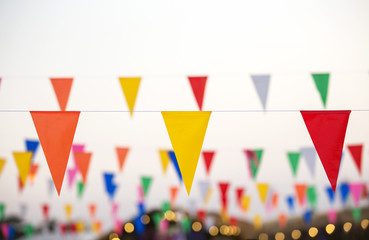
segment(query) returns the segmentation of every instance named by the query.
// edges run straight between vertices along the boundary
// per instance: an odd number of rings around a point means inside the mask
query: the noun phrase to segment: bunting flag
[[[283,213],[281,213],[278,218],[278,223],[281,229],[282,227],[282,229],[285,228],[287,225],[287,218],[285,214]]]
[[[264,110],[266,109],[266,105],[269,87],[270,79],[270,75],[251,75],[252,80],[255,88]]]
[[[73,81],[73,78],[50,78],[50,80],[54,89],[59,105],[61,111],[65,111],[67,106],[68,101]]]
[[[179,188],[176,186],[172,186],[174,187],[170,187],[170,201],[172,208],[175,204],[175,202],[178,192]]]
[[[355,222],[358,223],[360,221],[361,217],[361,208],[356,207],[352,209],[352,214]]]
[[[83,184],[86,184],[87,179],[87,175],[89,167],[92,154],[93,153],[78,152],[74,152],[74,157],[80,173],[81,173],[83,182]]]
[[[53,191],[54,193],[55,187],[54,182],[52,178],[48,179],[48,191],[49,195],[52,195]]]
[[[357,167],[360,174],[362,173],[361,168],[362,161],[362,157],[363,145],[361,144],[359,145],[349,145],[347,146],[355,163],[356,167]]]
[[[244,188],[242,187],[238,187],[240,188],[236,188],[236,197],[237,205],[241,207],[242,205],[242,197],[244,192]]]
[[[162,166],[163,174],[167,173],[166,172],[169,161],[169,154],[167,150],[159,150],[159,154]]]
[[[31,183],[33,183],[36,175],[39,168],[39,164],[31,164],[29,174],[29,178]],[[30,158],[32,159],[32,157]],[[32,160],[30,161],[32,162]],[[33,157],[33,154],[32,155]]]
[[[117,189],[119,187],[113,181],[114,177],[115,177],[113,173],[103,173],[104,180],[105,184],[105,189],[108,194],[110,198],[110,200],[113,200]]]
[[[297,173],[300,157],[300,153],[298,152],[289,152],[287,153],[289,161],[292,171],[294,177],[298,176],[297,175]]]
[[[320,73],[318,74],[312,74],[313,80],[314,78],[315,85],[320,95],[324,108],[326,108],[326,104],[328,92],[329,79],[330,75],[329,73]]]
[[[78,173],[78,168],[71,168],[73,169],[68,169],[67,171],[68,183],[68,187],[71,188],[72,188],[77,171]]]
[[[27,238],[31,238],[34,234],[34,229],[32,225],[28,224],[24,225],[24,231],[25,235]]]
[[[337,179],[340,166],[342,151],[348,122],[351,111],[300,111],[308,131],[324,168],[333,190],[334,192],[336,188]]]
[[[143,190],[142,185],[138,185],[140,186],[137,186],[138,194],[138,203],[143,203],[144,201],[144,194]]]
[[[311,210],[306,210],[303,214],[304,223],[307,225],[310,225],[312,223],[312,219],[313,211]]]
[[[347,201],[349,194],[349,185],[346,183],[342,183],[340,186],[341,198],[342,204],[345,205]]]
[[[60,193],[64,177],[73,140],[79,117],[80,112],[44,112],[30,111],[31,115],[44,153],[57,191],[59,196]]]
[[[202,107],[205,89],[206,86],[207,76],[196,76],[190,77],[189,75],[188,79],[190,83],[192,89],[200,111],[202,110]]]
[[[202,146],[211,112],[162,112],[163,117],[178,163],[188,195],[190,194],[191,188],[197,165]]]
[[[0,203],[0,221],[3,221],[5,218],[5,210],[6,208],[4,203]]]
[[[9,225],[5,223],[2,223],[1,226],[2,235],[3,235],[5,239],[10,239],[9,234]]]
[[[70,220],[72,215],[72,209],[73,209],[71,204],[66,204],[65,207],[65,212],[67,220]]]
[[[331,186],[327,186],[326,191],[330,204],[332,205],[334,204],[335,194]]]
[[[42,207],[42,211],[45,222],[46,221],[49,219],[49,208],[48,204],[43,204]]]
[[[305,148],[301,148],[300,151],[301,154],[305,160],[306,163],[312,176],[314,177],[315,175],[315,167],[316,155],[317,157],[316,152],[314,147],[303,147]]]
[[[286,199],[288,207],[289,207],[289,209],[291,212],[295,210],[295,200],[293,196],[288,196]]]
[[[20,194],[23,190],[25,185],[23,184],[20,176],[18,176],[18,187]]]
[[[327,215],[329,222],[329,223],[334,224],[336,223],[337,217],[337,213],[335,209],[330,209],[329,211],[328,209]]]
[[[213,188],[211,187],[209,187],[205,197],[204,203],[207,205],[210,201],[213,191]]]
[[[202,153],[204,160],[206,171],[207,176],[209,176],[211,164],[212,164],[213,158],[215,154],[215,151],[203,151]]]
[[[198,182],[199,184],[200,197],[203,202],[204,202],[207,194],[210,187],[210,182],[208,181],[203,180]]]
[[[222,206],[225,209],[227,209],[227,205],[228,199],[227,194],[229,186],[229,183],[227,182],[219,182],[218,186],[219,186],[221,200]]]
[[[34,160],[34,157],[38,148],[39,144],[39,141],[38,140],[34,140],[26,139],[25,141],[26,151],[31,152],[32,152],[32,164]]]
[[[309,186],[306,191],[307,193],[308,202],[310,206],[312,209],[316,209],[317,205],[317,192],[315,186]]]
[[[21,219],[25,219],[27,213],[28,207],[26,204],[22,203],[20,205],[20,213]]]
[[[251,177],[255,180],[260,166],[263,153],[263,149],[257,149],[255,150],[244,150],[244,152],[247,158],[249,164],[249,168],[251,173]]]
[[[1,177],[2,172],[5,165],[6,161],[4,158],[0,158],[0,177]]]
[[[84,187],[85,187],[83,182],[81,181],[80,180],[77,184],[77,191],[78,191],[77,193],[79,198],[81,198],[84,191]]]
[[[265,183],[258,183],[257,186],[261,202],[264,204],[266,203],[266,199],[269,188],[269,185]]]
[[[177,174],[178,177],[181,183],[183,180],[179,165],[175,154],[174,151],[168,151],[167,154],[170,158],[173,165],[177,173]]]
[[[96,205],[92,203],[89,205],[89,211],[91,219],[95,219],[96,213]]]
[[[350,183],[349,185],[349,189],[353,199],[355,207],[358,207],[360,202],[360,197],[362,196],[363,184],[364,183]]]
[[[19,173],[20,179],[23,186],[25,185],[27,177],[28,176],[30,171],[31,165],[32,152],[13,152],[13,156],[15,160]]]
[[[246,212],[249,210],[250,204],[251,199],[250,196],[242,196],[242,209]]]
[[[127,147],[116,147],[116,151],[118,159],[119,171],[122,172],[126,157],[129,150],[129,148]]]
[[[78,144],[74,143],[73,145],[72,143],[72,149],[73,153],[76,152],[84,152],[85,146],[84,144]]]
[[[147,195],[152,181],[152,177],[146,176],[142,176],[141,179],[141,183],[143,190],[145,198]]]
[[[254,217],[253,221],[254,223],[254,227],[257,231],[261,230],[263,223],[262,225],[262,220],[260,215],[258,214],[257,213]]]
[[[197,218],[203,223],[204,223],[206,218],[206,214],[205,210],[201,209],[200,209],[198,210],[197,211]]]
[[[301,207],[304,207],[306,202],[306,197],[307,185],[305,184],[295,184],[295,188],[297,199]]]
[[[130,111],[130,114],[132,117],[137,95],[141,80],[141,77],[129,77],[131,78],[120,77],[119,79],[128,107]]]
[[[118,203],[113,203],[111,207],[111,214],[113,218],[117,218],[117,215],[119,207]]]
[[[276,192],[273,194],[272,201],[272,205],[274,209],[277,209],[278,205],[279,194]]]
[[[123,222],[121,220],[117,219],[116,218],[114,228],[114,232],[118,234],[120,237],[123,233]]]

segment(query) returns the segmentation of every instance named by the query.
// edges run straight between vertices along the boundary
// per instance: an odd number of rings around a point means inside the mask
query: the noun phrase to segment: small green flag
[[[78,197],[81,198],[84,191],[84,185],[82,181],[80,181],[77,183]]]
[[[182,221],[182,228],[184,233],[188,234],[191,230],[191,222],[189,218],[188,217],[184,217]]]
[[[352,210],[352,214],[355,222],[359,222],[361,218],[361,208],[353,208]]]
[[[316,208],[317,200],[317,195],[316,188],[313,186],[309,186],[307,189],[307,194],[309,205],[312,206],[310,207],[314,209]]]
[[[144,197],[145,195],[146,197],[149,190],[152,179],[151,177],[146,176],[142,176],[141,178],[141,182],[144,193]]]
[[[165,211],[166,213],[169,209],[170,211],[170,203],[167,201],[166,201],[162,203],[162,211],[165,215]]]
[[[32,225],[28,224],[27,223],[24,227],[24,233],[27,238],[28,238],[32,237],[34,233],[34,229]]]
[[[318,74],[312,74],[316,87],[321,97],[324,107],[325,108],[326,108],[326,104],[328,91],[329,80],[330,74],[328,73],[322,73]]]
[[[250,162],[251,170],[253,178],[254,179],[256,178],[261,162],[262,157],[263,153],[263,149],[257,149],[252,151],[255,153],[257,159],[253,159],[255,158],[252,156],[251,155],[249,160]]]
[[[162,218],[161,214],[158,212],[157,212],[153,214],[153,221],[156,228],[157,229],[159,229],[159,224]]]
[[[289,160],[292,170],[294,177],[296,177],[300,158],[300,153],[298,152],[289,152],[287,153]]]
[[[5,218],[5,204],[4,203],[0,203],[0,221],[3,221]]]

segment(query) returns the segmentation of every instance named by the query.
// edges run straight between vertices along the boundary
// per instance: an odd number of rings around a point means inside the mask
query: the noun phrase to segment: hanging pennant
[[[72,188],[77,171],[78,173],[78,168],[71,168],[73,169],[68,169],[67,171],[68,183],[68,187],[71,188]]]
[[[304,158],[310,172],[313,178],[314,176],[315,178],[315,167],[316,155],[317,157],[316,152],[314,147],[305,147],[300,149],[300,152],[303,157]]]
[[[200,197],[203,202],[204,202],[207,194],[210,187],[210,182],[205,180],[202,180],[198,182],[199,184]]]
[[[266,109],[266,105],[269,87],[270,79],[270,75],[251,75],[252,80],[255,88],[257,92],[259,98],[261,102],[262,106],[264,110]]]
[[[355,223],[356,223],[360,222],[361,218],[361,208],[356,207],[352,209],[352,213]]]
[[[77,189],[78,193],[77,191],[78,197],[79,198],[81,198],[84,191],[84,183],[81,181],[80,180],[77,184]]]
[[[71,204],[66,204],[65,207],[65,212],[67,220],[71,220],[72,212],[73,208]]]
[[[115,194],[118,187],[113,181],[114,177],[115,177],[113,173],[103,173],[104,180],[105,184],[105,189],[109,196],[111,201],[114,199]]]
[[[236,188],[236,197],[237,205],[241,207],[242,202],[241,202],[244,191],[244,188],[242,187],[238,187],[240,188]]]
[[[141,183],[143,190],[145,198],[147,195],[152,181],[152,177],[146,176],[142,176],[141,179]]]
[[[211,164],[212,164],[213,158],[215,154],[215,151],[203,151],[202,153],[205,165],[206,173],[207,176],[209,176]]]
[[[359,145],[348,145],[347,147],[349,150],[356,166],[360,174],[362,173],[361,164],[362,166],[362,157],[363,145],[361,144]]]
[[[4,158],[0,158],[0,178],[4,167],[6,163],[6,160]]]
[[[89,167],[92,154],[93,153],[78,152],[74,152],[74,157],[80,173],[81,173],[82,177],[83,184],[86,184],[87,179],[87,175]]]
[[[172,186],[172,188],[171,186],[169,190],[170,192],[170,203],[172,207],[175,205],[175,201],[178,193],[179,188],[176,186]]]
[[[74,143],[73,145],[72,143],[72,149],[73,153],[76,152],[84,152],[85,146],[84,144],[78,144]]]
[[[167,150],[159,150],[159,154],[162,166],[163,174],[167,173],[166,172],[169,161],[169,155]]]
[[[129,77],[131,78],[120,77],[119,79],[128,107],[130,111],[130,114],[132,117],[137,95],[141,80],[141,77]]]
[[[30,169],[31,165],[32,152],[13,152],[13,156],[15,160],[19,173],[20,179],[23,186],[25,185],[27,177],[29,174]]]
[[[202,108],[203,101],[205,89],[206,86],[207,76],[195,76],[191,77],[189,76],[188,78],[193,92],[199,108],[201,112]]]
[[[167,153],[170,158],[173,165],[177,173],[178,179],[179,177],[180,182],[183,182],[182,174],[181,173],[178,163],[176,156],[174,152],[175,151],[168,151]]]
[[[289,196],[286,198],[287,204],[288,206],[290,211],[293,212],[295,209],[295,200],[293,196]]]
[[[244,150],[244,152],[247,158],[249,165],[249,169],[251,173],[251,177],[255,180],[257,176],[258,172],[260,166],[263,153],[263,149],[258,149],[254,150]]]
[[[34,140],[26,139],[25,141],[26,151],[31,152],[32,152],[32,164],[34,161],[34,157],[38,148],[39,144],[39,141],[38,140]]]
[[[222,208],[227,209],[227,205],[228,199],[227,194],[229,186],[229,182],[219,182],[218,186],[219,186],[221,196],[220,194],[222,206]]]
[[[96,205],[92,203],[89,205],[89,211],[91,219],[95,219],[96,213]]]
[[[360,197],[362,196],[363,184],[364,183],[350,183],[349,185],[349,189],[351,194],[354,201],[355,208],[356,207],[358,207],[360,202]]]
[[[119,171],[122,172],[126,157],[129,150],[129,148],[127,147],[116,147],[116,151],[118,159]]]
[[[335,194],[331,186],[327,186],[326,188],[326,192],[330,203],[332,205],[334,204]]]
[[[343,145],[345,137],[347,125],[351,111],[300,111],[308,131],[313,142],[316,150],[322,163],[333,190],[335,191],[341,159]]]
[[[306,197],[307,185],[305,184],[295,184],[295,187],[297,199],[301,207],[304,207],[306,202]]]
[[[42,211],[45,222],[46,221],[49,219],[49,205],[47,204],[43,204],[42,207]]]
[[[29,178],[31,183],[33,184],[35,177],[39,168],[39,164],[31,164],[29,174]],[[33,154],[32,155],[33,157]],[[31,161],[32,163],[32,160]]]
[[[294,177],[298,176],[297,175],[297,173],[300,157],[300,153],[298,152],[289,152],[287,153],[289,161],[292,171]]]
[[[188,195],[190,194],[190,192],[198,161],[202,146],[211,112],[161,112],[171,141],[178,163]]]
[[[281,229],[282,227],[282,229],[285,228],[287,225],[287,216],[283,213],[281,213],[278,218],[278,223]]]
[[[258,214],[257,213],[254,217],[253,221],[254,223],[254,227],[257,231],[261,230],[263,223],[262,225],[262,220],[260,215]]]
[[[59,105],[61,111],[65,111],[68,101],[73,81],[73,78],[50,78],[52,85],[58,101]]]
[[[344,206],[346,204],[349,194],[349,185],[347,183],[343,183],[340,185],[341,199],[341,200]]]
[[[317,205],[317,192],[315,186],[309,186],[306,191],[307,195],[308,201],[309,204],[312,209],[316,209]]]
[[[246,212],[249,210],[250,204],[251,199],[250,196],[242,196],[242,209]]]
[[[329,223],[334,224],[336,223],[337,217],[337,213],[335,209],[330,209],[329,211],[328,209],[327,215],[329,222]]]
[[[0,221],[4,221],[5,217],[5,211],[6,207],[4,203],[0,203]]]
[[[72,144],[80,113],[81,112],[44,112],[30,111],[31,115],[44,153],[57,191],[59,196],[60,193],[65,173]]]
[[[278,205],[279,194],[276,192],[273,194],[272,201],[272,205],[274,209],[277,209]]]
[[[312,219],[313,211],[311,210],[307,210],[303,213],[303,217],[305,225],[310,225],[312,223]]]
[[[318,74],[312,74],[312,76],[314,80],[315,85],[320,95],[324,108],[326,108],[326,104],[328,91],[329,80],[330,74],[328,73],[320,73]]]
[[[266,199],[269,188],[269,184],[263,183],[258,183],[257,186],[261,202],[264,204],[266,203]]]

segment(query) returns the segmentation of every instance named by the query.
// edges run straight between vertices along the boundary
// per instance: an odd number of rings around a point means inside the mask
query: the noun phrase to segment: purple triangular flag
[[[251,77],[258,95],[261,102],[264,110],[266,109],[266,104],[269,86],[270,80],[270,75],[251,75]]]
[[[316,151],[314,147],[303,147],[305,148],[301,148],[300,151],[302,155],[305,160],[310,172],[313,177],[315,176],[315,167],[316,155],[317,157]]]

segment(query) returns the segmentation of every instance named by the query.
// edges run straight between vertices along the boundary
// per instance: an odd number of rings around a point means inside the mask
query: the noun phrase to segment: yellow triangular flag
[[[6,160],[2,158],[0,158],[0,177],[4,166],[6,162]]]
[[[269,187],[269,185],[267,184],[263,184],[259,183],[258,185],[257,183],[257,186],[259,193],[260,198],[262,203],[265,203],[266,202],[266,198]]]
[[[243,196],[241,202],[242,200],[242,207],[245,212],[247,212],[249,208],[250,202],[250,197],[248,196]]]
[[[258,214],[256,214],[254,218],[254,227],[256,230],[260,230],[262,227],[262,220],[260,215]]]
[[[168,151],[166,150],[159,150],[159,153],[162,165],[163,173],[166,173],[167,168],[169,161]]]
[[[130,111],[131,116],[132,116],[136,99],[140,83],[141,79],[141,77],[128,77],[130,78],[124,77],[120,77],[119,79],[128,107]]]
[[[188,111],[186,112],[162,112],[162,114],[178,163],[182,176],[188,195],[190,194],[191,188],[203,142],[211,113],[210,111],[200,111],[194,112]]]
[[[21,182],[22,182],[22,185],[25,185],[27,176],[28,176],[30,170],[31,164],[32,152],[13,152],[13,154],[16,164],[18,168],[19,173]]]
[[[65,211],[67,219],[70,220],[71,219],[72,211],[72,205],[68,204],[66,204],[65,207]]]

